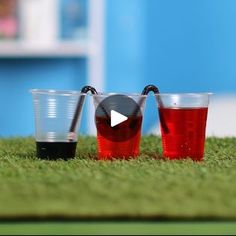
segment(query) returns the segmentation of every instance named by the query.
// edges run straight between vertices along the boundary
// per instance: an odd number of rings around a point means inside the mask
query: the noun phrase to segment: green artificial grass
[[[194,162],[190,160],[175,161],[165,160],[161,155],[161,137],[150,136],[142,138],[141,149],[141,154],[138,159],[130,160],[96,161],[96,139],[92,137],[80,137],[77,147],[77,158],[67,161],[50,161],[40,160],[35,157],[35,143],[33,138],[22,138],[0,139],[0,219],[11,219],[15,218],[24,219],[28,218],[43,219],[57,218],[66,219],[105,219],[114,218],[121,219],[125,218],[146,219],[236,219],[236,138],[208,138],[206,142],[205,160],[201,162]]]
[[[0,235],[201,235],[234,235],[236,231],[236,224],[231,222],[218,222],[216,223],[210,222],[198,223],[200,222],[183,223],[163,222],[159,223],[147,222],[106,222],[108,223],[100,222],[79,222],[81,223],[73,222],[51,222],[27,223],[0,223]]]

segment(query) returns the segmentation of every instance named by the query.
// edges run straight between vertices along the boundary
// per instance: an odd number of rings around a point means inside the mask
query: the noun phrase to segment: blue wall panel
[[[0,59],[0,104],[1,108],[0,121],[0,136],[33,135],[34,133],[34,123],[32,97],[28,90],[33,88],[48,89],[66,89],[79,90],[86,82],[86,64],[84,59],[48,59],[44,58],[42,59]],[[86,119],[84,111],[83,116],[83,125],[81,128],[81,132],[85,132],[86,129],[85,124]]]
[[[161,92],[197,92],[232,93],[236,92],[236,11],[236,0],[151,0],[146,1],[138,0],[107,0],[107,45],[106,50],[107,64],[107,89],[111,91],[140,91],[145,84],[153,83],[159,86]],[[157,115],[156,110],[152,109],[156,106],[155,100],[150,96],[146,109],[144,123],[144,131],[148,131],[151,127],[157,123]]]
[[[146,0],[131,0],[127,1],[121,0],[108,0],[106,7],[106,90],[116,92],[139,92],[142,88],[146,73],[145,68],[146,38],[146,6],[147,8]]]
[[[159,0],[150,0],[148,6],[149,17],[148,40],[148,73],[155,83],[159,84],[162,91],[169,92],[184,92],[211,91],[217,93],[232,92],[236,92],[236,83],[235,79],[236,75],[236,30],[236,1],[230,0],[199,0],[195,1],[183,0],[167,0],[163,1]]]
[[[106,7],[106,82],[106,91],[113,92],[131,92],[140,93],[145,85],[149,83],[149,80],[147,72],[147,57],[148,27],[147,23],[148,17],[147,13],[148,1],[146,0],[108,0]],[[146,119],[147,115],[145,114],[143,126],[144,130],[148,130],[150,126],[149,118]],[[147,112],[150,112],[151,108],[153,111],[152,103],[149,102],[155,99],[149,97],[149,101],[147,105]],[[154,110],[154,115],[158,116]]]
[[[145,85],[151,83],[157,84],[162,92],[187,92],[210,91],[216,93],[236,93],[236,0],[124,0],[106,0],[106,8],[105,55],[106,59],[105,78],[105,91],[122,92],[140,92]],[[0,122],[0,135],[6,136],[13,135],[26,135],[33,134],[34,130],[32,102],[32,98],[28,91],[31,88],[79,89],[87,82],[86,65],[85,59],[52,59],[44,58],[40,59],[0,59],[0,103],[1,107]],[[157,123],[157,112],[154,97],[150,96],[146,109],[143,128],[145,132]],[[86,119],[84,111],[81,132],[86,133]]]
[[[162,92],[205,92],[209,91],[216,94],[225,93],[236,93],[236,37],[236,1],[232,0],[177,0],[148,0],[148,38],[147,43],[148,47],[147,54],[147,75],[151,83],[157,84]],[[156,118],[148,112],[146,118],[150,124],[155,124]]]

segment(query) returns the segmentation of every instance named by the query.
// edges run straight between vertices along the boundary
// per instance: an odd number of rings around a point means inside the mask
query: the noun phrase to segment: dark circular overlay
[[[131,139],[136,135],[141,134],[142,117],[142,113],[140,108],[143,102],[144,102],[144,98],[140,97],[137,103],[131,98],[127,96],[123,95],[111,95],[101,101],[97,107],[95,114],[95,123],[97,128],[98,136],[101,136],[106,139],[113,142],[123,142]],[[127,117],[127,120],[111,128],[111,109]],[[95,95],[94,99],[98,99]]]

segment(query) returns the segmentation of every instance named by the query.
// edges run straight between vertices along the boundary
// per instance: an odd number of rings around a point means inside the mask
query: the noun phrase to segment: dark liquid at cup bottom
[[[67,160],[75,157],[76,149],[77,142],[36,142],[36,145],[37,157],[41,159],[53,160],[64,159],[62,160]]]
[[[132,157],[137,157],[139,154],[139,149],[141,133],[142,116],[137,117],[129,117],[128,121],[120,124],[113,128],[111,128],[109,119],[102,117],[96,117],[96,121],[98,130],[97,134],[98,154],[98,159],[103,160],[114,159],[112,158],[121,159],[128,159]],[[134,124],[134,121],[137,126],[138,130],[133,134],[136,134],[127,140],[126,136],[129,137],[130,132],[134,132],[132,124]],[[103,135],[98,131],[102,129],[103,131]],[[104,132],[107,135],[104,138]]]
[[[189,157],[194,160],[199,161],[203,159],[204,152],[205,136],[205,132],[207,116],[208,108],[202,107],[198,108],[159,108],[162,138],[163,148],[163,152],[164,156],[170,159],[180,159],[184,158]]]

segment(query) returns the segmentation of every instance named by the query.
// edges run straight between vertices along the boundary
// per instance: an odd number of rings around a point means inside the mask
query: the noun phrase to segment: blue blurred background
[[[157,85],[162,92],[212,92],[216,95],[235,95],[236,89],[236,0],[121,0],[104,0],[104,17],[104,90],[111,92],[141,92],[144,86],[151,83]],[[34,135],[34,123],[32,101],[29,89],[36,88],[70,89],[77,90],[89,83],[88,72],[88,60],[87,56],[76,57],[72,55],[71,57],[42,57],[32,56],[28,58],[15,56],[9,58],[2,56],[0,60],[0,103],[1,107],[0,124],[0,136]],[[149,132],[159,123],[154,98],[150,96],[148,100],[143,127],[144,134]],[[68,19],[64,18],[62,10],[59,10],[62,30],[60,36],[61,40],[76,36],[67,31],[73,25]],[[76,34],[85,37],[88,13],[85,12],[89,5],[86,0],[78,2],[83,4],[84,13],[81,17],[82,21],[76,20],[85,27]],[[80,131],[84,134],[88,133],[88,121],[87,117],[89,110],[85,108]]]

